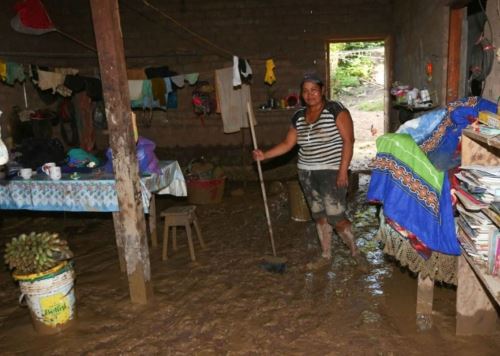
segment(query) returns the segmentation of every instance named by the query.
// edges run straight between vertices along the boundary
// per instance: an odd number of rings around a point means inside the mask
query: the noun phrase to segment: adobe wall
[[[500,26],[500,14],[498,14],[498,3],[490,0],[487,4],[486,12],[491,25],[493,34],[497,36],[493,38],[496,49],[496,55],[494,60],[492,69],[490,75],[487,77],[485,87],[483,93],[483,97],[496,102],[500,101],[500,46],[499,42]],[[489,34],[489,30],[487,33]]]
[[[199,0],[153,1],[149,2],[193,31],[202,35],[222,49],[216,49],[195,38],[140,1],[120,1],[123,36],[128,67],[139,67],[151,65],[168,65],[170,69],[182,73],[200,72],[200,79],[214,83],[214,70],[232,65],[232,54],[249,59],[254,73],[252,92],[254,107],[267,101],[268,90],[263,82],[266,58],[274,58],[277,82],[272,88],[277,98],[298,91],[298,84],[304,72],[314,70],[325,75],[325,44],[327,40],[355,37],[364,38],[376,36],[383,38],[391,31],[391,0],[291,0],[287,1],[271,0],[266,1],[256,0],[235,1],[231,0],[203,1]],[[179,108],[155,113],[151,128],[140,128],[141,134],[155,140],[159,146],[168,147],[211,146],[240,146],[242,138],[240,133],[224,135],[219,115],[208,115],[203,126],[190,105],[192,88],[186,87],[178,92]],[[0,13],[0,39],[2,46],[0,57],[22,63],[34,63],[55,66],[71,66],[90,71],[95,70],[97,63],[95,54],[55,32],[36,37],[13,32],[8,24],[13,12],[7,10],[14,0],[8,0]],[[88,0],[60,1],[56,0],[43,0],[44,4],[57,27],[92,45],[94,41]],[[257,113],[259,139],[263,145],[270,145],[278,142],[284,137],[292,111],[283,110],[270,113]],[[0,103],[8,112],[12,105],[22,104],[21,86],[9,87],[0,84]],[[31,105],[36,106],[37,102],[33,91],[28,90]],[[101,144],[106,144],[106,137],[100,137]]]
[[[394,13],[393,31],[395,40],[394,50],[394,70],[393,79],[419,88],[427,87],[430,91],[436,91],[440,105],[444,105],[446,94],[446,80],[448,45],[449,7],[443,5],[453,1],[415,0],[395,1],[393,9]],[[483,97],[496,102],[500,94],[500,64],[498,58],[494,63],[491,73],[486,81]],[[500,30],[500,17],[497,13],[495,1],[488,1],[486,11],[494,33],[497,37]],[[425,64],[429,59],[433,65],[433,78],[431,82],[426,80]],[[460,96],[465,95],[462,88]],[[464,16],[468,16],[465,9]],[[489,28],[487,32],[489,37]]]

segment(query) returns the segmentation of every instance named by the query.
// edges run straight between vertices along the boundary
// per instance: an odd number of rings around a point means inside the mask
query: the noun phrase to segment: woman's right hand
[[[253,159],[256,161],[261,161],[265,159],[264,152],[259,149],[255,149],[257,150],[253,150],[252,153]]]

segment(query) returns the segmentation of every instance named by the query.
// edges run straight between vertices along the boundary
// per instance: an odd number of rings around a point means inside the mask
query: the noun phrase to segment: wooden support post
[[[417,325],[420,330],[426,330],[432,328],[432,316],[433,302],[434,280],[429,277],[423,278],[419,272],[418,277],[417,302],[416,310],[417,316]]]
[[[498,318],[496,310],[469,264],[463,256],[460,256],[458,263],[458,280],[456,310],[456,335],[472,335],[491,334],[495,332]]]
[[[123,230],[123,226],[120,222],[119,214],[118,212],[114,212],[112,213],[115,232],[115,236],[120,267],[120,271],[122,272],[126,272],[126,266],[124,246],[124,239],[125,233]]]
[[[145,220],[144,215],[132,123],[123,43],[118,4],[118,0],[90,0],[95,35],[108,125],[110,134],[110,144],[113,155],[113,167],[115,176],[119,207],[120,211],[116,214],[117,220],[116,224],[118,233],[123,232],[123,246],[131,299],[133,303],[145,304],[152,298],[152,292],[149,253],[147,241]]]
[[[447,86],[446,103],[448,103],[457,100],[459,96],[460,70],[461,52],[461,43],[462,15],[464,10],[451,8],[450,11],[449,28],[448,49],[447,72]]]

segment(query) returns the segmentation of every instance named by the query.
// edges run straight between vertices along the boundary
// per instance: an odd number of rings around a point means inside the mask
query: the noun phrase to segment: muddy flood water
[[[197,207],[197,214],[207,247],[204,251],[195,243],[197,262],[191,263],[184,233],[178,232],[178,251],[170,255],[167,261],[161,262],[161,248],[150,249],[154,299],[148,306],[131,305],[126,276],[120,272],[115,243],[111,214],[73,214],[33,212],[2,212],[0,235],[2,251],[7,240],[23,232],[38,231],[57,231],[67,238],[75,255],[77,312],[78,318],[75,325],[61,334],[52,336],[39,335],[33,329],[28,310],[18,305],[19,290],[6,267],[2,267],[0,275],[0,354],[55,355],[90,354],[177,355],[489,355],[500,355],[500,335],[461,337],[455,336],[455,289],[448,286],[435,287],[433,323],[431,330],[419,330],[415,321],[417,279],[384,255],[374,239],[378,225],[375,208],[364,203],[369,176],[361,176],[360,192],[350,202],[350,214],[354,222],[359,245],[366,255],[368,262],[368,271],[363,271],[351,261],[347,248],[335,236],[333,262],[328,268],[315,272],[308,271],[304,266],[321,254],[313,222],[297,222],[291,219],[285,185],[276,184],[269,198],[278,255],[288,257],[287,270],[282,274],[267,272],[260,267],[262,257],[270,251],[264,208],[258,183],[228,183],[223,203]],[[158,199],[160,208],[176,205],[186,204],[186,200],[163,196]],[[244,194],[233,196],[229,193],[240,188]]]

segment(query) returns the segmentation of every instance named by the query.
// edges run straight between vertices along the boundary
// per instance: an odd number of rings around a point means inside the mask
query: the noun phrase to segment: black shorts
[[[326,218],[330,224],[334,225],[347,218],[345,213],[346,211],[346,188],[338,188],[336,182],[338,170],[304,170],[298,169],[298,176],[312,215],[313,219]]]

